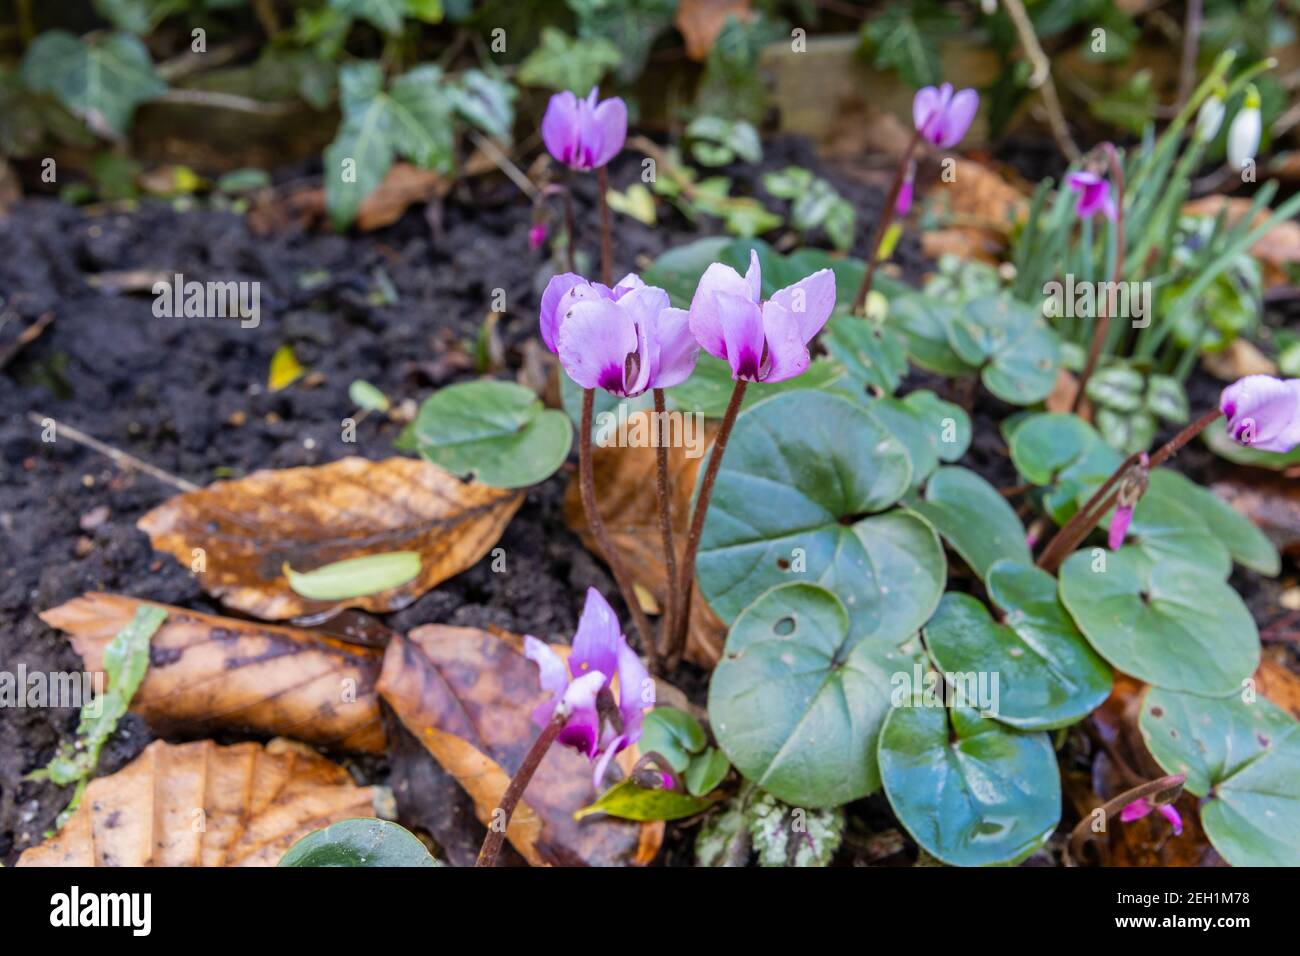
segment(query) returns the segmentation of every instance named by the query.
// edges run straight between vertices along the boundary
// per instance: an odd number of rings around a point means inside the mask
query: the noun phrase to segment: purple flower
[[[547,225],[543,222],[536,222],[530,228],[528,234],[528,243],[530,251],[535,251],[540,248],[545,241],[547,236]]]
[[[685,381],[694,370],[699,348],[690,330],[686,311],[670,307],[669,297],[662,289],[647,286],[637,277],[629,275],[613,289],[583,280],[570,273],[554,278],[543,295],[541,325],[543,340],[556,353],[571,379],[584,388],[600,388],[620,397],[636,396],[648,390],[671,387]]]
[[[629,292],[644,287],[644,282],[636,275],[629,273],[612,289],[598,282],[591,282],[574,273],[561,273],[554,276],[548,283],[542,297],[539,319],[540,332],[545,345],[553,353],[557,352],[556,335],[561,318],[580,300],[602,298],[617,301]]]
[[[1146,816],[1155,808],[1171,825],[1176,836],[1181,835],[1183,828],[1181,816],[1172,804],[1165,804],[1158,807],[1153,806],[1147,798],[1140,798],[1125,806],[1120,813],[1121,822],[1128,823]]]
[[[751,249],[750,265],[744,278],[728,265],[712,263],[700,279],[688,315],[691,332],[705,352],[729,362],[735,381],[776,382],[795,377],[807,369],[810,359],[807,345],[827,321],[836,302],[834,272],[825,268],[775,293],[770,300],[761,301],[761,273],[757,253]]]
[[[1076,214],[1081,218],[1089,218],[1099,212],[1103,213],[1109,220],[1116,219],[1116,210],[1112,196],[1110,183],[1106,178],[1090,172],[1076,171],[1067,175],[1066,182],[1070,188],[1080,193],[1076,206]]]
[[[1300,379],[1280,379],[1265,375],[1249,375],[1224,389],[1219,406],[1228,420],[1227,431],[1234,441],[1258,450],[1285,453],[1300,445]]]
[[[611,607],[597,590],[590,587],[567,662],[548,645],[532,636],[525,636],[525,656],[538,665],[540,685],[553,696],[534,710],[532,717],[537,726],[546,727],[559,709],[568,716],[556,740],[595,761],[593,784],[599,790],[610,761],[617,753],[639,740],[645,708],[654,705],[654,684],[635,652],[629,646]],[[613,679],[618,676],[618,700],[614,698]]]
[[[1120,505],[1116,510],[1110,525],[1108,537],[1108,547],[1112,550],[1118,550],[1123,544],[1132,518],[1133,510],[1133,505]]]
[[[898,216],[903,217],[907,216],[912,206],[914,193],[915,162],[913,160],[909,165],[899,191],[895,204],[895,211]]]
[[[597,103],[598,91],[594,86],[585,100],[580,100],[569,90],[552,95],[540,126],[542,137],[548,150],[555,159],[575,169],[590,170],[606,165],[623,147],[627,129],[627,108],[623,100],[617,96]]]
[[[917,132],[931,144],[941,148],[950,148],[962,139],[971,125],[979,104],[979,94],[973,89],[964,89],[955,93],[952,84],[945,83],[938,87],[925,87],[918,91],[914,97],[913,110],[914,125]]]

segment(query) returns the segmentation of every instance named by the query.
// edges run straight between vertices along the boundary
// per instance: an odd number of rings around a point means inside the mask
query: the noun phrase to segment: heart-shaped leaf
[[[1300,723],[1262,696],[1245,703],[1239,694],[1217,700],[1152,687],[1144,699],[1138,727],[1149,750],[1166,772],[1187,774],[1186,790],[1208,799],[1201,804],[1201,822],[1210,841],[1227,861],[1236,866],[1300,866]]]
[[[697,720],[688,713],[672,707],[657,707],[645,717],[638,746],[642,754],[654,752],[665,758],[675,771],[684,772],[690,763],[692,756],[703,751],[708,746],[708,738]]]
[[[684,779],[688,792],[696,796],[704,796],[716,788],[726,776],[731,766],[725,754],[718,748],[711,747],[693,758],[686,770]]]
[[[1213,572],[1225,580],[1231,571],[1232,559],[1227,548],[1211,531],[1193,503],[1154,489],[1145,493],[1134,508],[1127,538],[1150,563],[1167,562],[1189,564]],[[1106,521],[1108,528],[1114,512]]]
[[[969,710],[903,706],[891,709],[879,738],[879,765],[885,792],[899,821],[925,850],[945,863],[962,866],[1018,863],[1041,847],[1057,825],[1061,811],[1061,789],[1055,755],[1046,733],[1023,734]]]
[[[947,329],[948,341],[954,353],[965,363],[980,369],[981,380],[994,395],[1014,404],[1027,405],[1046,399],[1055,385],[1059,363],[1059,348],[1056,336],[1034,309],[1006,295],[992,295],[970,301]]]
[[[1099,433],[1109,446],[1126,455],[1149,448],[1155,439],[1157,424],[1153,415],[1141,410],[1132,413],[1120,412],[1110,408],[1098,407],[1096,414],[1096,426]]]
[[[1171,423],[1179,424],[1187,421],[1190,416],[1189,402],[1183,385],[1178,379],[1170,376],[1152,374],[1148,378],[1144,407],[1155,415]]]
[[[1265,575],[1276,576],[1280,571],[1280,556],[1277,549],[1264,532],[1245,516],[1212,492],[1171,469],[1163,468],[1152,472],[1149,477],[1148,495],[1155,495],[1179,501],[1202,520],[1213,537],[1227,547],[1234,561]]]
[[[850,638],[849,615],[841,601],[829,591],[815,585],[794,583],[771,589],[739,615],[729,634],[723,657],[713,674],[709,691],[709,718],[722,750],[745,777],[783,801],[804,807],[832,807],[866,795],[880,786],[874,744],[889,704],[891,675],[910,671],[916,658],[905,650]]]
[[[1089,379],[1086,388],[1086,396],[1094,402],[1119,412],[1129,414],[1137,411],[1142,407],[1145,382],[1139,372],[1124,366],[1114,366],[1096,371]]]
[[[983,478],[968,469],[953,466],[941,468],[926,483],[923,496],[909,498],[909,506],[926,518],[971,567],[980,578],[984,577],[990,565],[1001,559],[1024,563],[1032,562],[1023,526],[1007,500]]]
[[[903,401],[892,397],[883,397],[872,401],[865,406],[869,415],[900,443],[906,453],[911,467],[911,480],[910,487],[915,488],[923,484],[939,465],[937,436],[930,434],[929,423],[921,413]]]
[[[922,368],[940,375],[952,377],[976,374],[977,367],[962,360],[949,343],[948,328],[956,320],[957,311],[954,305],[924,297],[915,293],[906,293],[890,299],[887,324],[901,331],[907,343],[908,354],[911,361]]]
[[[1008,440],[1012,459],[1019,473],[1036,486],[1054,486],[1043,499],[1047,511],[1058,524],[1064,524],[1076,512],[1080,496],[1104,482],[1121,463],[1121,457],[1104,443],[1095,430],[1076,416],[1066,414],[1044,413],[1029,416],[1014,428]]]
[[[944,554],[933,529],[919,516],[897,510],[880,513],[900,498],[910,483],[910,467],[904,448],[863,410],[845,398],[803,389],[777,396],[741,413],[720,468],[699,551],[698,564],[701,591],[714,611],[727,622],[767,589],[794,579],[818,583],[833,590],[850,610],[854,637],[878,634],[895,641],[913,632],[927,619],[939,600],[945,578]]]
[[[420,839],[397,823],[371,818],[352,818],[314,831],[301,838],[288,849],[278,863],[279,867],[435,867],[444,865],[431,856]]]
[[[1126,547],[1114,553],[1078,551],[1065,561],[1060,574],[1060,598],[1089,642],[1113,667],[1156,686],[1210,695],[1230,694],[1256,670],[1260,656],[1258,635],[1252,616],[1234,590],[1215,572],[1181,562],[1152,562],[1134,548]]]
[[[922,416],[927,423],[926,433],[937,438],[937,452],[942,461],[950,463],[960,460],[969,448],[972,438],[972,428],[969,414],[958,405],[939,398],[931,391],[919,390],[905,395],[903,402]]]
[[[88,41],[61,30],[49,30],[32,39],[23,58],[20,74],[25,85],[33,91],[50,93],[97,132],[120,135],[126,132],[137,106],[163,93],[167,87],[154,69],[148,50],[138,38],[122,32],[102,34]]]
[[[459,475],[472,475],[488,486],[514,488],[536,484],[553,474],[568,456],[573,436],[567,415],[557,410],[546,410],[533,391],[511,382],[475,381],[444,387],[422,403],[410,433],[416,450],[423,457]]]
[[[883,394],[894,394],[907,370],[907,344],[901,333],[892,325],[879,325],[854,316],[837,316],[828,322],[820,339],[828,354],[847,370],[849,376],[862,386]]]
[[[985,582],[991,601],[1003,611],[996,622],[982,603],[968,594],[947,593],[924,631],[926,645],[939,668],[947,674],[990,672],[998,675],[996,712],[991,716],[1021,730],[1047,730],[1069,725],[1087,715],[1107,698],[1112,684],[1111,670],[1092,650],[1058,601],[1055,578],[1030,564],[1000,561],[990,567]]]

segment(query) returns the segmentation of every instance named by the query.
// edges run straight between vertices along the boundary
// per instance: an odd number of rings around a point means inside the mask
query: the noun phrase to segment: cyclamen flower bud
[[[1118,506],[1110,524],[1108,539],[1108,545],[1111,550],[1117,550],[1123,545],[1135,506],[1147,488],[1150,462],[1147,454],[1143,452],[1138,462],[1122,480],[1117,497]]]
[[[1247,89],[1244,104],[1234,118],[1229,130],[1227,145],[1228,161],[1233,169],[1240,171],[1249,163],[1254,161],[1260,142],[1262,130],[1261,103],[1258,90],[1251,84]]]
[[[897,197],[895,205],[895,211],[898,216],[907,216],[911,209],[914,193],[915,164],[913,160],[909,165]]]

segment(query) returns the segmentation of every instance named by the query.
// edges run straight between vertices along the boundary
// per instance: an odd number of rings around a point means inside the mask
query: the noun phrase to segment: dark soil
[[[523,343],[536,335],[537,300],[550,270],[543,253],[527,252],[531,208],[501,179],[462,186],[433,216],[414,208],[396,225],[374,234],[341,236],[297,230],[255,237],[241,216],[204,207],[182,212],[153,200],[132,211],[72,208],[50,200],[26,200],[0,221],[0,353],[19,330],[51,310],[55,321],[0,372],[0,526],[6,543],[0,577],[0,670],[79,671],[82,664],[63,635],[43,625],[36,614],[91,590],[104,590],[220,613],[186,569],[154,551],[134,522],[176,490],[151,477],[125,471],[66,437],[45,444],[29,412],[54,418],[197,485],[268,468],[320,464],[347,455],[389,457],[398,426],[369,417],[358,426],[355,445],[341,441],[340,421],[354,412],[346,392],[353,379],[367,379],[397,402],[474,375],[467,350],[489,309],[494,289],[505,289],[508,310],[498,325],[510,377],[520,362]],[[591,584],[615,596],[609,575],[565,528],[560,510],[565,474],[534,488],[501,541],[517,574],[493,574],[485,560],[384,621],[398,631],[433,622],[500,628],[568,639],[576,623],[577,597]],[[49,830],[71,791],[21,778],[45,764],[76,727],[76,709],[0,708],[0,859],[7,865]],[[151,293],[109,294],[92,284],[92,277],[132,270],[182,273],[187,280],[260,280],[262,313],[259,327],[243,329],[237,319],[155,318]],[[719,231],[716,223],[693,226],[676,216],[653,229],[620,219],[615,251],[618,276],[668,247]],[[154,738],[140,719],[129,714],[101,758],[99,773],[112,773]],[[265,387],[272,352],[288,342],[311,376],[276,394]],[[874,188],[821,169],[860,210],[861,246],[882,198]],[[597,222],[593,176],[578,179],[579,236],[594,257]],[[786,139],[769,145],[765,169],[816,164],[806,143]],[[636,180],[640,163],[627,155],[610,171],[615,188]],[[915,275],[921,266],[917,243],[910,238],[901,249],[905,269]],[[370,780],[386,780],[388,767],[372,762],[359,768]],[[760,170],[750,170],[736,188],[755,191]],[[388,305],[380,293],[388,282],[397,295]]]

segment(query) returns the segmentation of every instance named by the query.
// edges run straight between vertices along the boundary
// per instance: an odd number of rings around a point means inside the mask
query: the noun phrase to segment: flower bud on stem
[[[1107,142],[1104,147],[1108,155],[1115,213],[1114,223],[1115,243],[1115,256],[1111,287],[1117,287],[1121,280],[1125,253],[1124,186],[1123,171],[1113,144]],[[1070,411],[1077,414],[1084,399],[1086,387],[1098,363],[1102,349],[1108,337],[1111,321],[1108,308],[1108,296],[1098,296],[1098,321],[1091,340],[1085,365],[1078,380],[1076,393]]]
[[[870,248],[865,274],[854,298],[851,309],[852,314],[861,314],[873,283],[879,249],[885,233],[892,221],[899,196],[913,159],[914,154],[921,138],[919,129],[913,135],[898,165],[890,192],[887,197],[876,226]]]
[[[1171,804],[1181,795],[1186,778],[1186,774],[1175,774],[1148,781],[1118,795],[1105,803],[1100,809],[1104,815],[1105,827],[1128,805],[1140,799],[1150,798],[1153,806]],[[1090,813],[1081,819],[1072,832],[1069,844],[1068,863],[1078,866],[1083,860],[1083,848],[1100,834],[1093,830],[1093,817]],[[1107,833],[1108,829],[1103,828],[1100,833]]]

